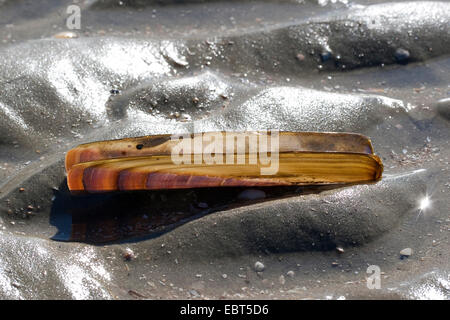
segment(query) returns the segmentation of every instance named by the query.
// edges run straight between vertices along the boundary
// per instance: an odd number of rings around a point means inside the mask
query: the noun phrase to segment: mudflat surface
[[[68,30],[66,24],[68,1],[0,1],[0,299],[32,299],[145,299],[209,298],[308,299],[371,299],[448,299],[450,290],[449,141],[450,2],[442,1],[207,1],[96,0],[74,1],[81,11],[81,30]],[[384,160],[384,177],[379,183],[336,188],[264,188],[265,199],[242,200],[243,189],[144,192],[73,197],[67,190],[63,165],[65,152],[78,144],[97,140],[163,133],[221,130],[262,130],[272,128],[295,131],[334,131],[363,133],[371,138],[376,153]],[[367,267],[374,265],[381,269],[381,289],[367,289]],[[399,255],[404,248],[413,249],[409,257]],[[54,35],[71,31],[73,39]],[[264,264],[264,271],[255,271],[255,262]]]

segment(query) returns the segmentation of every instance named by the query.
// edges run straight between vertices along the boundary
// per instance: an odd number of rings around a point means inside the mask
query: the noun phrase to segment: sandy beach
[[[0,1],[0,299],[450,299],[450,166],[450,55],[450,3],[445,1],[318,0],[278,1],[163,1],[125,0],[55,1]],[[376,154],[384,161],[383,179],[377,183],[338,187],[256,187],[258,199],[248,199],[248,188],[204,189],[134,192],[75,196],[68,191],[64,166],[65,152],[81,143],[156,134],[238,130],[270,130],[292,131],[355,132],[370,137]],[[368,266],[378,266],[381,271],[381,289],[367,288]],[[80,9],[80,29],[69,29],[67,8],[72,4]]]

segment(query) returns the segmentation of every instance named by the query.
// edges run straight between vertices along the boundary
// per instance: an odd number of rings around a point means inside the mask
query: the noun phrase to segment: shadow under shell
[[[50,223],[58,228],[58,232],[52,237],[53,240],[82,242],[96,244],[119,242],[128,240],[137,241],[158,236],[175,228],[185,223],[215,212],[278,198],[294,196],[301,194],[315,193],[340,187],[340,185],[289,187],[271,187],[251,188],[265,192],[265,198],[256,200],[243,200],[238,197],[243,191],[250,189],[242,187],[186,189],[174,190],[140,191],[74,195],[68,190],[66,180],[55,193],[55,199],[52,206],[50,218]]]

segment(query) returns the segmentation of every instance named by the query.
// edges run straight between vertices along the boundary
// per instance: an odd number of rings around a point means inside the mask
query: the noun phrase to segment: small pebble
[[[257,272],[261,272],[265,270],[265,265],[261,262],[257,261],[254,266],[255,271]]]
[[[192,289],[193,290],[189,290],[189,292],[194,298],[199,297],[200,297],[200,295],[197,291]]]
[[[345,252],[343,248],[341,247],[336,247],[337,252],[340,253],[344,253]]]
[[[322,52],[320,56],[322,62],[325,62],[331,59],[332,57],[332,56],[331,52],[325,51],[326,52]]]
[[[248,189],[243,191],[238,195],[238,199],[241,200],[251,200],[264,199],[266,196],[265,192],[261,190],[252,189]]]
[[[134,253],[130,248],[126,248],[123,254],[123,257],[125,261],[130,261],[136,257]]]
[[[403,257],[408,257],[412,255],[413,251],[411,248],[406,248],[400,251],[400,255]]]
[[[302,61],[306,60],[305,59],[305,56],[302,54],[300,53],[296,55],[297,60]]]
[[[287,272],[287,276],[291,278],[293,278],[295,276],[295,272],[291,270]]]
[[[225,279],[227,279],[227,274],[222,274],[222,278]]]
[[[397,62],[400,63],[407,63],[410,57],[410,53],[409,51],[402,48],[398,48],[395,52],[394,56]]]

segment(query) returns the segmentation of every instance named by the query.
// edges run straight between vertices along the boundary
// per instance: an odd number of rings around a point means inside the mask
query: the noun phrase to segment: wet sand
[[[372,298],[405,299],[449,298],[450,283],[449,236],[450,229],[449,174],[449,96],[450,6],[447,2],[320,1],[316,1],[200,2],[122,1],[126,5],[117,6],[117,1],[81,1],[81,30],[74,30],[76,39],[56,39],[53,35],[65,31],[65,10],[70,1],[44,1],[40,4],[24,1],[0,1],[0,248],[0,298],[80,298],[119,299],[151,298],[368,299]],[[296,131],[329,131],[356,132],[369,136],[385,167],[384,178],[376,184],[332,188],[265,188],[266,199],[239,200],[242,189],[143,192],[79,197],[68,194],[63,163],[65,152],[78,144],[98,140],[162,133],[220,130],[256,130],[269,128]],[[381,289],[371,290],[366,287],[367,267],[374,264],[381,268]],[[412,248],[413,254],[407,258],[399,255],[403,248]],[[256,261],[264,263],[264,272],[255,272]],[[421,202],[426,196],[431,205]]]

